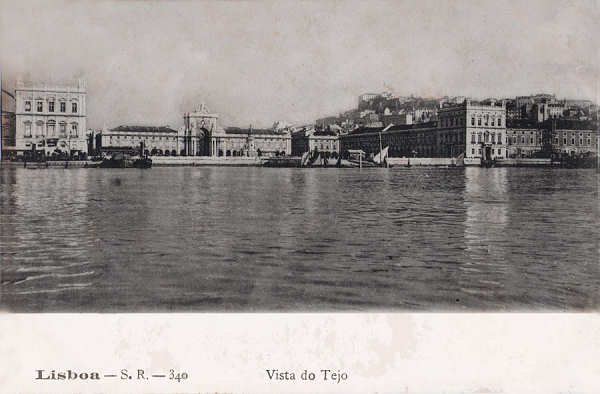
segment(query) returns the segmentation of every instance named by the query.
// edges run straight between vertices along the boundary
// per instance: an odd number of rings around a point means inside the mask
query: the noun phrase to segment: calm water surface
[[[0,310],[27,311],[339,311],[372,310],[471,311],[588,310],[600,307],[600,243],[598,185],[599,176],[592,170],[506,168],[291,169],[205,167],[201,168],[105,169],[0,169]]]

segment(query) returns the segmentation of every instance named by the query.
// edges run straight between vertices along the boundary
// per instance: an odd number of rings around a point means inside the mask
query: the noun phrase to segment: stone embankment
[[[260,158],[254,157],[216,157],[194,156],[151,156],[153,166],[262,166],[262,162]]]

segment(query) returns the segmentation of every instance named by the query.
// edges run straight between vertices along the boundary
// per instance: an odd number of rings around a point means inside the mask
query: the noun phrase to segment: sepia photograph
[[[461,1],[424,0],[370,1],[122,0],[0,0],[0,392],[4,393],[393,392],[416,393],[600,393],[600,201],[600,4],[599,0]]]
[[[362,2],[128,1],[0,2],[1,133],[0,200],[0,309],[7,312],[564,312],[597,311],[600,304],[598,157],[598,2]]]

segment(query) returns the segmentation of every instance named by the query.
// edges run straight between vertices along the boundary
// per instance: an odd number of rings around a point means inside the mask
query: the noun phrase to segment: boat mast
[[[379,155],[379,163],[381,167],[383,165],[382,158],[383,157],[382,150],[382,133],[380,129],[379,134],[379,146],[380,150]]]

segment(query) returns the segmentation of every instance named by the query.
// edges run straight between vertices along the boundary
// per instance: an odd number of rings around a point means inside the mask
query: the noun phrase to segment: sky
[[[560,97],[598,100],[599,38],[600,1],[415,1],[368,2],[342,1],[303,2],[281,1],[81,1],[0,1],[0,70],[5,88],[13,88],[16,78],[51,84],[76,84],[78,77],[87,80],[88,127],[97,128],[131,124],[182,126],[182,114],[204,102],[210,110],[219,114],[221,126],[269,127],[277,120],[300,124],[356,107],[359,93],[389,91],[398,95],[434,96],[511,97],[541,92],[553,93]]]

